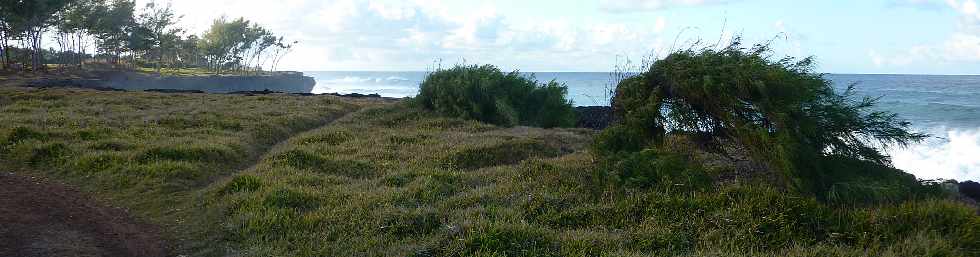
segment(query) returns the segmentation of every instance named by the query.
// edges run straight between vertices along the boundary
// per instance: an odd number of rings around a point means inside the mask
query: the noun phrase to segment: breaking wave
[[[980,128],[972,129],[955,129],[937,128],[932,132],[934,137],[922,143],[905,148],[895,148],[890,151],[894,165],[898,168],[915,175],[920,179],[954,179],[962,181],[967,180],[980,181]]]

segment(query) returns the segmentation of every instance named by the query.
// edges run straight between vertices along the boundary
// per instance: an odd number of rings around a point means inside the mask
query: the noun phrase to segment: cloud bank
[[[651,11],[660,10],[678,7],[687,7],[703,5],[722,4],[734,1],[732,0],[600,0],[600,5],[603,10],[615,12],[624,12]]]
[[[906,6],[926,8],[955,13],[958,17],[958,22],[956,31],[941,42],[917,45],[898,53],[883,54],[871,49],[868,54],[873,64],[878,67],[896,67],[907,66],[919,63],[933,63],[956,64],[980,62],[980,9],[976,0],[905,0],[892,2],[898,6]]]
[[[223,14],[232,17],[244,16],[300,42],[295,52],[289,56],[282,66],[287,69],[314,70],[423,70],[440,60],[446,65],[463,61],[498,64],[506,69],[547,70],[610,70],[615,64],[617,55],[641,56],[662,44],[660,34],[670,22],[660,16],[653,25],[639,27],[613,22],[591,22],[585,25],[566,19],[544,19],[531,23],[518,24],[499,12],[492,4],[477,5],[472,8],[449,10],[444,2],[436,0],[392,1],[368,1],[340,0],[336,1],[288,0],[277,2],[253,0],[217,0],[209,1],[175,0],[174,6],[178,13],[185,14],[184,22],[197,34],[206,29],[211,20]]]

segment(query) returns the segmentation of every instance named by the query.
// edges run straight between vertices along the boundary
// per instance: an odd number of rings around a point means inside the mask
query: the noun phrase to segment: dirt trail
[[[0,175],[0,256],[19,256],[30,257],[53,256],[144,256],[149,257],[166,256],[167,249],[157,227],[132,219],[130,214],[121,209],[114,208],[101,204],[77,189],[50,181],[3,172]]]

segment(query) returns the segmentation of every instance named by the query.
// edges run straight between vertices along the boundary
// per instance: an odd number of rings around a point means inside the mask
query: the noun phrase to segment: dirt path
[[[53,256],[129,256],[164,257],[167,251],[157,227],[136,221],[125,211],[104,205],[76,189],[46,180],[2,172],[0,176],[0,256],[19,256],[30,257]]]

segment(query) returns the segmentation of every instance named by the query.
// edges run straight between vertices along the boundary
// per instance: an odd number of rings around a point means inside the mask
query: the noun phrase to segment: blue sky
[[[185,16],[182,22],[196,32],[203,31],[213,18],[223,15],[253,19],[302,43],[282,64],[284,68],[300,70],[425,70],[439,62],[445,65],[461,62],[494,64],[508,70],[539,71],[610,71],[628,57],[636,62],[665,54],[673,48],[686,46],[697,40],[713,43],[741,34],[747,44],[772,40],[777,55],[817,56],[821,72],[848,73],[980,74],[980,11],[975,0],[834,0],[812,1],[734,0],[592,0],[570,1],[549,0],[531,1],[506,0],[490,1],[409,0],[405,1],[311,0],[173,0],[174,8]]]

